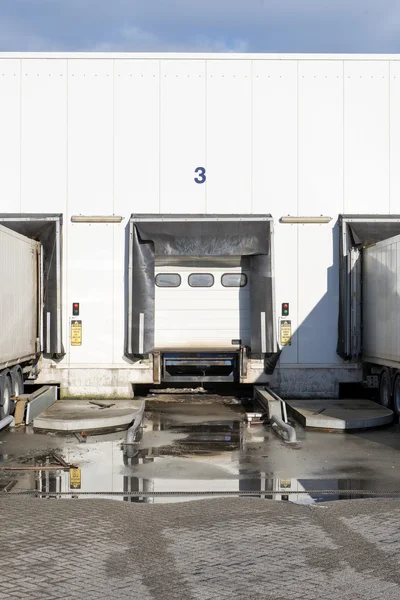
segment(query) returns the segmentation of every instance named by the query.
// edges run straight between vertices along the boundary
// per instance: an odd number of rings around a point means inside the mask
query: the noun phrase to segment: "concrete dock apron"
[[[33,425],[35,429],[41,429],[49,431],[67,431],[71,432],[76,431],[107,430],[126,427],[137,420],[138,417],[142,418],[145,404],[145,400],[106,400],[102,401],[97,399],[92,401],[88,400],[59,400],[33,420]]]

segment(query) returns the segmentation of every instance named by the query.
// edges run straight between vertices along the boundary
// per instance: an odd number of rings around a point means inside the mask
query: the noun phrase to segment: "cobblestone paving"
[[[72,599],[211,600],[227,599],[254,600],[329,599],[400,600],[400,500],[355,500],[309,506],[253,499],[216,499],[164,505],[145,505],[105,500],[43,500],[9,496],[0,498],[0,554],[2,567],[0,571],[0,599],[27,598],[34,600]]]

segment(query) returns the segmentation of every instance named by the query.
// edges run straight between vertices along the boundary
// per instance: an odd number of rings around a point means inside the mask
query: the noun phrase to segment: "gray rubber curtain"
[[[276,352],[273,322],[273,280],[271,258],[271,216],[261,216],[244,217],[236,216],[172,216],[147,217],[142,215],[137,217],[133,215],[130,220],[129,228],[128,287],[128,306],[126,355],[130,356],[147,354],[154,351],[155,271],[155,257],[194,256],[198,257],[223,256],[250,256],[251,284],[251,353],[253,357],[262,357],[267,354]],[[265,312],[265,319],[260,316]]]

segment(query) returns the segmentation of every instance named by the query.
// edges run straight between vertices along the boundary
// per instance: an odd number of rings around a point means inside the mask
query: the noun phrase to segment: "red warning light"
[[[79,316],[79,303],[73,303],[73,312],[72,310],[73,316]]]

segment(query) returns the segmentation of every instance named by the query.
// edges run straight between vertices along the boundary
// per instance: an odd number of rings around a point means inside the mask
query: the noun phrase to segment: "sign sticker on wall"
[[[290,346],[291,344],[291,321],[289,320],[281,320],[280,325],[280,342],[281,346]]]
[[[70,476],[70,489],[81,489],[81,470],[79,469],[73,469],[71,468],[69,472]]]
[[[80,320],[73,320],[75,319],[71,320],[71,346],[81,346],[82,344],[82,321]]]

